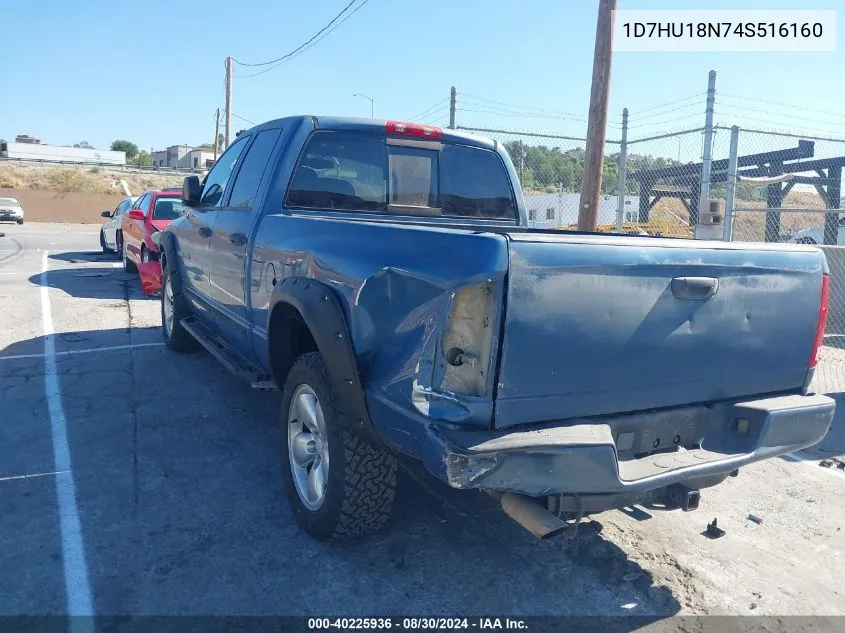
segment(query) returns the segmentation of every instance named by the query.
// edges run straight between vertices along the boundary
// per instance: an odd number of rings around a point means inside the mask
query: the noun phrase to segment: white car
[[[804,229],[798,231],[790,237],[789,242],[793,243],[812,244],[816,244],[820,245],[824,244],[824,226],[817,226]],[[838,219],[838,224],[837,245],[845,245],[845,217]]]
[[[132,206],[137,199],[137,196],[128,196],[121,201],[113,211],[104,210],[100,215],[106,219],[102,226],[100,234],[100,244],[103,252],[115,252],[119,250],[117,239],[117,232],[121,226],[123,216]]]
[[[24,211],[20,203],[15,198],[0,198],[0,221],[14,221],[21,225],[24,221]]]

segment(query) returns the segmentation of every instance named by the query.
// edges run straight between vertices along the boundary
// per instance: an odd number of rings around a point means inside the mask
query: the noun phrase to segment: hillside
[[[124,196],[118,181],[123,179],[134,196],[147,189],[180,186],[184,176],[180,174],[133,173],[97,168],[31,165],[0,164],[0,197],[13,197],[23,205],[27,222],[36,221],[84,223],[102,223],[102,210],[113,210]]]
[[[0,189],[16,189],[88,194],[122,195],[120,187],[114,183],[121,179],[126,181],[134,195],[148,188],[180,186],[184,176],[180,174],[133,173],[96,167],[90,168],[63,166],[0,164]]]

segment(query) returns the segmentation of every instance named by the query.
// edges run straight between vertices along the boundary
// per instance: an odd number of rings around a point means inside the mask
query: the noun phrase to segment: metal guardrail
[[[119,164],[103,162],[85,161],[77,161],[42,159],[22,159],[16,158],[0,157],[0,164],[37,165],[51,165],[77,167],[99,167],[103,169],[126,172],[149,173],[162,173],[183,174],[200,173],[208,168],[182,168],[158,166],[142,166],[127,164]]]

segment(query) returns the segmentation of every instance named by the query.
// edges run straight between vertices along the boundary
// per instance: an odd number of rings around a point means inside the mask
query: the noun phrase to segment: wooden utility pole
[[[224,150],[228,147],[230,142],[231,120],[232,83],[232,57],[226,57],[226,71],[225,94],[225,115]]]
[[[220,109],[218,108],[216,109],[215,124],[215,129],[213,146],[213,150],[214,162],[216,162],[218,154],[219,127],[220,119]]]
[[[578,219],[578,229],[582,231],[594,231],[597,227],[606,131],[607,123],[612,51],[613,19],[613,12],[616,8],[617,0],[600,0],[597,21],[586,145]]]

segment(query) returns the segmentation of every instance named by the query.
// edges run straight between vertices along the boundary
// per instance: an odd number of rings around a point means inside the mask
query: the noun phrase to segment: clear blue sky
[[[4,37],[0,39],[0,56],[4,61],[0,107],[0,136],[9,139],[20,133],[36,134],[49,143],[70,144],[84,140],[105,148],[116,138],[127,138],[145,149],[212,141],[215,109],[222,105],[225,56],[252,63],[277,57],[299,45],[333,17],[348,0],[281,1],[179,0],[113,1],[3,0]],[[299,113],[369,115],[369,102],[351,95],[360,91],[374,98],[377,118],[408,118],[447,98],[451,84],[459,90],[459,123],[574,134],[583,133],[585,125],[577,121],[507,116],[495,111],[471,112],[473,97],[587,116],[597,0],[371,0],[326,39],[290,62],[255,78],[236,78],[251,70],[235,66],[233,113],[257,122]],[[612,66],[611,121],[616,123],[623,107],[629,107],[634,127],[637,111],[705,91],[709,69],[718,71],[717,92],[783,102],[839,113],[840,117],[782,109],[772,115],[717,108],[717,121],[760,124],[770,128],[805,127],[845,135],[845,42],[839,52],[794,54],[616,53]],[[845,8],[840,0],[719,0],[699,1],[619,0],[619,9],[696,8],[792,9],[797,8],[842,9],[836,20],[841,34]],[[703,104],[649,118],[637,134],[689,127],[703,122]],[[789,113],[820,119],[792,125]],[[733,105],[766,110],[765,105],[734,100]],[[448,112],[440,109],[432,121],[443,123]],[[234,119],[234,129],[250,126]]]

